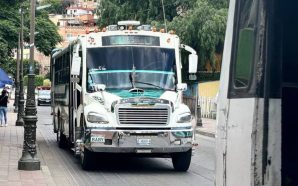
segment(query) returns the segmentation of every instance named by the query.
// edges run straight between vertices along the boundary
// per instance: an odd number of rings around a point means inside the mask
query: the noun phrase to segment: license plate
[[[138,138],[137,140],[137,144],[140,145],[150,145],[151,143],[151,139],[149,138]]]
[[[104,136],[92,136],[91,138],[91,142],[102,143],[106,142],[105,141],[105,140]]]

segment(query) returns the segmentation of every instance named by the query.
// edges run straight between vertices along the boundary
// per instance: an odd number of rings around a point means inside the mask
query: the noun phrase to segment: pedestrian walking
[[[7,104],[9,103],[8,94],[7,90],[3,89],[1,94],[0,97],[0,124],[1,128],[3,126],[7,126]]]

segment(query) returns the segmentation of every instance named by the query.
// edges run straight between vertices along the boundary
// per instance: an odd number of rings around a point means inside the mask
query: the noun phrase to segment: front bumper
[[[161,153],[163,154],[179,152],[183,152],[187,151],[192,148],[193,144],[193,129],[173,130],[111,130],[107,130],[91,129],[87,131],[85,137],[84,147],[90,150],[95,152],[118,153]]]
[[[52,100],[47,100],[41,99],[43,100],[37,100],[38,104],[46,104],[50,105],[51,101]]]

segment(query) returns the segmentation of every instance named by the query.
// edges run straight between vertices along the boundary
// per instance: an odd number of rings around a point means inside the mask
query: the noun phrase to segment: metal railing
[[[216,98],[206,97],[202,97],[200,96],[198,101],[199,101],[198,105],[199,104],[201,108],[201,117],[204,118],[216,119],[216,113],[217,107]]]

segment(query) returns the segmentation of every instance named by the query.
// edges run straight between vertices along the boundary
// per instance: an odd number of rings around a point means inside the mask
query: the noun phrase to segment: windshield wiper
[[[135,70],[135,66],[133,65],[132,71],[129,75],[129,78],[132,85],[132,89],[135,89],[136,88],[135,83],[136,74]]]
[[[138,83],[152,86],[160,89],[165,89],[163,87],[150,83],[138,81],[135,81],[135,83]]]
[[[136,81],[136,74],[135,70],[136,70],[135,66],[133,65],[132,71],[129,76],[130,81],[132,85],[132,87],[129,91],[129,92],[136,93],[143,93],[144,91],[143,89],[139,88],[138,89],[135,85]]]

